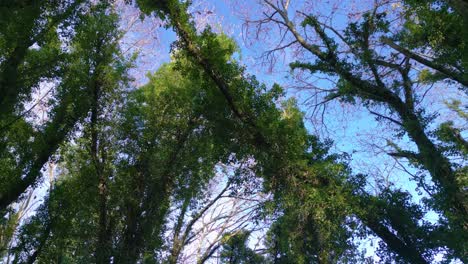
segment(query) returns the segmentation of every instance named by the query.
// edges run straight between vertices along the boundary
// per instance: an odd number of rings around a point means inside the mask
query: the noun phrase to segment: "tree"
[[[4,209],[19,198],[28,188],[36,184],[41,175],[41,169],[75,128],[76,123],[83,120],[91,109],[91,99],[94,90],[103,74],[102,70],[114,60],[115,44],[108,44],[115,35],[107,35],[106,31],[98,32],[96,27],[93,28],[88,18],[94,14],[83,12],[75,7],[81,6],[81,1],[67,3],[64,7],[56,3],[40,2],[50,4],[49,8],[58,8],[57,11],[40,8],[34,11],[40,21],[35,21],[35,17],[25,19],[14,15],[16,11],[7,9],[2,11],[10,13],[4,17],[12,19],[12,26],[22,24],[14,19],[29,21],[33,24],[43,25],[42,19],[48,21],[44,16],[51,12],[59,12],[56,22],[53,18],[51,25],[46,24],[46,29],[39,32],[40,41],[28,32],[19,31],[11,34],[26,34],[22,37],[32,38],[26,46],[20,45],[28,55],[23,54],[17,64],[4,61],[7,68],[14,71],[23,70],[19,65],[33,66],[30,70],[20,73],[3,73],[8,80],[1,88],[13,91],[10,98],[10,92],[5,92],[4,99],[10,102],[1,105],[6,107],[3,113],[1,132],[3,136],[0,143],[2,168],[2,185],[0,191],[0,208]],[[48,100],[49,114],[48,120],[42,124],[34,124],[26,121],[27,115],[34,107],[19,114],[13,109],[14,105],[21,107],[25,102],[23,97],[30,98],[32,87],[38,87],[41,81],[50,81],[52,87],[47,93],[55,95]],[[84,9],[92,10],[108,4],[104,2],[97,5],[87,6],[83,4]],[[21,80],[16,78],[24,78],[32,76],[31,83],[19,84]],[[5,56],[10,52],[11,48],[4,48]],[[63,52],[61,45],[66,46],[69,52]],[[16,89],[14,85],[19,85],[27,90]],[[39,45],[39,49],[31,48],[33,44]],[[11,8],[24,8],[20,5]],[[32,15],[24,11],[25,16]],[[33,73],[37,70],[46,72]],[[32,61],[22,61],[27,58]],[[57,32],[65,34],[59,36]],[[49,62],[50,58],[54,63]],[[36,4],[32,4],[36,9]]]
[[[129,66],[128,62],[120,55],[117,45],[120,34],[117,27],[118,16],[114,13],[108,13],[108,4],[99,4],[92,6],[90,12],[82,15],[82,24],[78,25],[72,48],[72,61],[64,81],[64,86],[59,89],[59,94],[51,104],[58,103],[56,112],[52,113],[56,128],[65,125],[57,120],[68,122],[70,131],[75,125],[75,121],[81,123],[82,132],[86,135],[82,138],[75,138],[76,143],[63,146],[61,157],[66,165],[62,167],[61,177],[63,177],[51,191],[47,200],[38,210],[38,214],[30,220],[22,229],[19,244],[16,248],[15,262],[32,262],[38,259],[42,261],[72,258],[67,251],[67,246],[75,244],[82,255],[83,260],[90,261],[93,254],[97,263],[105,263],[108,258],[110,239],[108,235],[111,223],[107,214],[108,200],[107,180],[112,176],[112,148],[106,138],[109,134],[104,128],[109,125],[109,116],[117,105],[116,95],[121,87],[127,80],[126,72]],[[95,251],[86,243],[79,243],[79,239],[94,232],[99,233],[98,239],[88,241],[97,245]],[[82,123],[89,112],[89,124]],[[54,154],[55,149],[51,149],[49,155]],[[62,142],[58,141],[56,146],[48,146],[55,148]],[[79,218],[87,220],[74,222]],[[94,230],[93,223],[99,223]]]
[[[465,41],[456,36],[455,30],[462,25],[457,14],[449,12],[443,1],[440,8],[433,5],[410,2],[404,14],[409,18],[397,34],[392,34],[394,29],[386,17],[386,12],[380,11],[384,5],[376,4],[373,9],[365,13],[359,21],[352,22],[342,31],[323,21],[318,16],[297,10],[302,22],[298,26],[290,19],[288,9],[290,1],[264,1],[264,5],[270,9],[265,19],[257,21],[259,26],[268,23],[273,23],[281,28],[286,37],[280,47],[287,47],[297,44],[303,52],[311,56],[312,60],[299,60],[291,63],[291,69],[304,71],[311,74],[320,73],[337,79],[336,86],[325,92],[324,101],[337,100],[360,103],[379,119],[390,121],[403,134],[407,135],[417,147],[416,151],[405,150],[395,145],[394,151],[388,151],[391,156],[406,159],[429,172],[438,191],[431,194],[432,199],[431,206],[447,218],[452,228],[459,230],[461,237],[465,237],[466,233],[467,201],[463,188],[466,184],[461,182],[464,177],[456,173],[451,162],[437,140],[431,134],[429,127],[434,117],[420,105],[424,95],[419,93],[419,87],[427,81],[422,75],[415,76],[415,72],[419,70],[423,73],[428,71],[437,73],[440,78],[436,78],[431,82],[449,78],[465,87],[463,63],[458,51]],[[427,45],[428,39],[435,36],[423,35],[429,27],[439,25],[436,21],[445,16],[444,20],[452,21],[437,32],[447,33],[444,44],[440,45],[434,43]],[[433,47],[435,57],[431,59],[422,58],[416,50]],[[424,18],[418,26],[411,14],[412,5],[419,8],[417,14]],[[452,242],[446,241],[457,251],[456,255],[460,257],[464,255]],[[387,115],[375,111],[378,107],[383,108]],[[377,52],[375,47],[383,47],[382,52]],[[404,48],[394,43],[401,42]],[[319,41],[313,42],[314,36]]]

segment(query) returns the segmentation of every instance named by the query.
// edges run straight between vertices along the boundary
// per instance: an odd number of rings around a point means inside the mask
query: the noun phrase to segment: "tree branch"
[[[410,58],[420,63],[440,72],[447,76],[447,77],[456,81],[465,86],[468,86],[468,80],[463,77],[463,73],[459,73],[448,68],[442,65],[440,65],[433,61],[426,59],[421,56],[402,47],[395,43],[391,40],[387,38],[382,38],[381,41],[397,51]]]

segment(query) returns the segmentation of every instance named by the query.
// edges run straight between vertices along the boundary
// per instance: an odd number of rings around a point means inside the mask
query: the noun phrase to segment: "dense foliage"
[[[441,84],[467,91],[466,53],[467,49],[466,18],[467,4],[463,1],[404,1],[400,15],[404,22],[396,28],[391,22],[395,16],[376,7],[349,24],[340,32],[321,21],[319,16],[303,12],[299,26],[289,19],[289,1],[262,1],[270,13],[259,25],[273,23],[286,31],[304,55],[290,62],[291,72],[326,75],[337,80],[336,85],[321,99],[361,105],[382,122],[388,121],[395,130],[388,140],[388,155],[397,159],[406,159],[416,174],[411,176],[424,196],[417,202],[414,193],[393,185],[379,186],[377,192],[371,191],[369,175],[353,172],[351,154],[334,152],[332,141],[309,132],[301,105],[278,84],[268,87],[251,74],[239,61],[239,49],[234,40],[207,27],[199,30],[189,10],[190,1],[165,0],[161,1],[140,0],[124,4],[141,10],[141,19],[154,15],[179,37],[172,45],[171,61],[162,64],[156,72],[148,74],[146,85],[134,88],[130,72],[138,55],[126,55],[120,44],[124,34],[118,23],[125,18],[113,1],[54,1],[0,3],[0,258],[7,263],[185,263],[183,251],[209,240],[214,235],[201,236],[211,223],[224,222],[215,241],[205,248],[199,247],[190,262],[202,263],[214,260],[229,263],[420,263],[468,261],[467,141],[460,120],[467,122],[466,102],[455,100],[445,104],[458,117],[442,122],[436,122],[436,113],[422,104],[421,87]],[[363,241],[376,238],[374,257],[363,254]],[[213,193],[212,182],[227,185],[218,195]],[[235,211],[240,200],[254,204],[243,211]],[[222,199],[229,199],[222,211],[218,216],[214,209]],[[437,221],[428,221],[428,212],[437,215]],[[260,235],[256,228],[260,222],[265,226]],[[308,31],[316,34],[314,43],[307,35]],[[401,145],[405,136],[411,144]],[[255,243],[263,245],[259,250],[251,245]],[[376,50],[375,46],[385,46],[384,51]],[[39,105],[45,109],[40,119]],[[226,223],[235,218],[231,228]]]

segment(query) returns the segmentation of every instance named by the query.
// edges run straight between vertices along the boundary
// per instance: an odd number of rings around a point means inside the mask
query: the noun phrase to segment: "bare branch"
[[[399,121],[387,116],[381,114],[371,110],[369,110],[370,113],[379,117],[382,118],[386,119],[394,123],[399,125],[399,126],[403,127],[403,123],[402,123]]]
[[[463,77],[463,73],[459,73],[442,65],[440,65],[433,61],[428,60],[417,54],[402,47],[395,43],[391,40],[387,38],[381,38],[382,42],[401,53],[410,58],[420,63],[438,71],[445,75],[449,78],[454,80],[465,86],[468,86],[468,80]]]

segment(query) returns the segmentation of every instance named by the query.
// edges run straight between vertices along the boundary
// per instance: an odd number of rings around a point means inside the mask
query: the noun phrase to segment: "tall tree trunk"
[[[97,81],[93,91],[93,99],[91,109],[91,128],[90,126],[91,134],[91,156],[92,160],[98,180],[98,213],[99,217],[98,224],[98,238],[95,252],[96,262],[99,264],[110,263],[110,248],[111,242],[107,203],[108,195],[107,181],[106,172],[104,168],[106,160],[105,157],[104,143],[100,139],[99,126],[99,104],[101,84]]]

